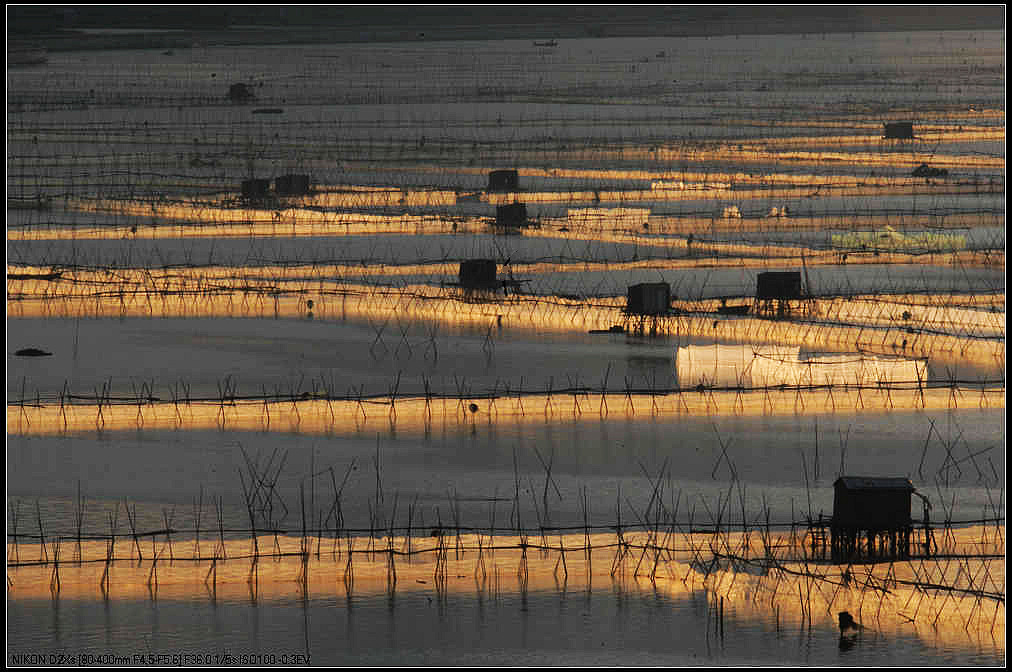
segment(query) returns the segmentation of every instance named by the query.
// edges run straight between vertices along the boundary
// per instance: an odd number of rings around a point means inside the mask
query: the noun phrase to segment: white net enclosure
[[[819,354],[803,355],[799,346],[770,346],[714,344],[684,346],[677,349],[675,365],[679,387],[762,387],[780,385],[818,386],[831,385],[871,385],[919,382],[926,379],[926,360],[871,355],[862,353],[846,354]]]

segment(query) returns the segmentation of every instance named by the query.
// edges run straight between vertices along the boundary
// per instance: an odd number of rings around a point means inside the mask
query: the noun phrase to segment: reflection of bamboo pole
[[[50,582],[50,592],[55,598],[59,595],[61,586],[59,570],[60,538],[56,537],[53,543],[53,567]]]

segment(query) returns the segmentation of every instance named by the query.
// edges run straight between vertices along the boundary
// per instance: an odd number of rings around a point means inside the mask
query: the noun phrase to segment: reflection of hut
[[[912,171],[911,175],[915,177],[924,177],[928,178],[935,177],[944,177],[948,176],[948,170],[946,169],[932,167],[927,164],[923,163]]]
[[[496,170],[489,173],[488,192],[515,191],[519,188],[518,172],[515,170]]]
[[[268,195],[270,187],[270,181],[266,179],[254,178],[242,180],[241,188],[242,196],[247,199],[257,199],[264,198]]]
[[[522,227],[527,225],[527,215],[526,206],[523,202],[510,204],[498,205],[496,209],[496,226],[501,227]]]
[[[305,195],[309,193],[310,189],[310,180],[309,175],[297,174],[290,174],[277,177],[275,180],[275,190],[278,195]]]
[[[833,562],[886,559],[909,557],[912,528],[911,509],[911,498],[915,491],[910,481],[905,478],[844,476],[837,479],[834,485],[834,506],[831,527],[831,541]]]
[[[790,313],[790,302],[802,299],[801,280],[801,272],[793,271],[786,272],[767,272],[759,273],[757,280],[756,300],[759,314],[771,314],[775,311],[778,316]]]
[[[626,312],[630,314],[651,316],[664,315],[669,312],[671,301],[671,292],[669,283],[658,282],[660,283],[643,283],[631,286],[628,289]]]
[[[907,140],[914,139],[913,122],[888,122],[884,124],[884,139]]]
[[[247,85],[243,83],[235,83],[230,86],[228,96],[232,102],[247,102],[253,99],[253,93]]]
[[[487,290],[495,288],[497,284],[496,278],[497,266],[495,260],[483,259],[472,259],[461,262],[459,269],[459,284],[466,289],[482,289]]]

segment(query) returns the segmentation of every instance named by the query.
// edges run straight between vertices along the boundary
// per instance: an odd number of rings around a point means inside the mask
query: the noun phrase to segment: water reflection
[[[578,600],[564,591],[539,591],[484,601],[457,594],[438,602],[422,594],[391,597],[385,595],[301,600],[297,598],[260,603],[161,600],[156,603],[115,600],[108,605],[87,601],[65,600],[59,603],[14,601],[8,604],[8,636],[19,650],[132,656],[141,651],[156,655],[261,655],[268,664],[307,655],[312,665],[739,665],[993,665],[1002,663],[1002,653],[987,642],[937,649],[904,632],[887,632],[841,651],[833,621],[808,628],[775,623],[775,614],[759,606],[724,604],[722,620],[719,606],[700,592],[676,599],[645,585],[632,584],[619,589],[581,592]],[[76,622],[73,628],[63,628],[57,618],[62,609]]]

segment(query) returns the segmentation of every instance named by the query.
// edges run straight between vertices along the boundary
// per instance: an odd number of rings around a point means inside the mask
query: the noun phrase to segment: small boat
[[[539,47],[554,47],[558,46],[558,42],[554,40],[550,40],[546,41],[533,41],[534,46]]]

